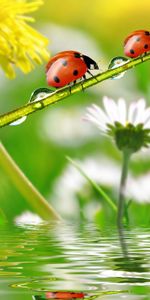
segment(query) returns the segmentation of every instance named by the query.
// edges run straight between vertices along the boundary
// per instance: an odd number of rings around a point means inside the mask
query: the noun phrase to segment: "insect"
[[[67,300],[72,299],[77,299],[84,298],[85,294],[81,292],[64,292],[58,291],[60,292],[47,292],[46,295],[46,299],[69,299]]]
[[[140,56],[143,54],[144,54],[149,51],[150,51],[150,32],[145,30],[138,30],[133,32],[129,35],[128,35],[124,42],[124,52],[126,56],[133,58]]]
[[[46,67],[46,71],[47,81],[48,85],[56,88],[63,87],[71,83],[71,82],[75,83],[77,79],[82,78],[86,79],[86,73],[88,73],[92,76],[93,76],[90,71],[92,69],[99,69],[98,65],[97,64],[94,60],[87,56],[81,53],[76,51],[68,50],[69,51],[64,51],[57,54],[53,57],[51,58]]]
[[[34,299],[32,300],[36,300],[53,299],[70,300],[78,299],[82,299],[87,295],[82,292],[71,292],[59,291],[57,292],[46,292],[45,297],[43,297],[40,295],[36,295],[32,297]]]

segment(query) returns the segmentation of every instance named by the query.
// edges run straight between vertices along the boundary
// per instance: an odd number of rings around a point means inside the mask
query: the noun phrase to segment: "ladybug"
[[[149,51],[150,51],[150,32],[145,30],[138,30],[133,32],[128,36],[127,37],[124,42],[124,52],[126,56],[133,58],[140,56],[145,53]]]
[[[71,83],[71,82],[75,83],[77,79],[82,78],[86,79],[86,75],[84,74],[88,73],[92,76],[93,76],[90,71],[90,69],[99,69],[97,64],[94,60],[87,56],[81,53],[76,51],[68,50],[69,51],[64,51],[57,54],[53,57],[51,58],[46,67],[46,71],[47,81],[48,85],[57,88],[63,87]]]
[[[66,300],[73,299],[81,299],[82,297],[82,300],[85,296],[85,294],[81,292],[69,292],[60,291],[56,292],[47,292],[46,295],[46,299],[68,299]]]
[[[36,295],[32,297],[34,299],[32,300],[37,300],[54,299],[68,300],[81,299],[85,299],[83,298],[87,295],[82,292],[71,292],[60,291],[56,292],[46,292],[45,296],[44,297],[40,295]]]

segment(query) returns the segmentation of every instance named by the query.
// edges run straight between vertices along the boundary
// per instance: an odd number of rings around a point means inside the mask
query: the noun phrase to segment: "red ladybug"
[[[126,56],[133,58],[137,57],[149,51],[150,51],[150,32],[145,30],[138,30],[133,32],[125,39],[124,44],[124,52]]]
[[[85,293],[81,292],[71,292],[60,291],[56,292],[46,292],[45,296],[37,295],[32,296],[33,300],[45,300],[49,299],[70,300],[81,299],[85,299],[83,298],[87,295]]]
[[[80,299],[85,297],[85,294],[81,292],[68,292],[61,291],[57,292],[47,292],[46,295],[46,299],[68,299],[66,300],[73,299]]]
[[[85,78],[86,71],[92,75],[89,70],[92,69],[99,69],[97,64],[94,60],[87,56],[76,51],[68,50],[69,51],[64,51],[57,54],[53,57],[51,58],[46,67],[46,71],[47,81],[48,85],[56,88],[63,87],[72,82],[76,83],[76,80],[83,77],[85,80],[86,76]]]

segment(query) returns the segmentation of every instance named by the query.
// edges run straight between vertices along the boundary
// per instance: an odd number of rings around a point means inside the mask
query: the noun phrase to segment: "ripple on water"
[[[150,299],[150,235],[147,230],[142,228],[131,231],[126,231],[119,237],[116,230],[111,230],[101,231],[91,225],[78,226],[69,224],[53,225],[44,224],[37,226],[6,228],[2,228],[0,232],[1,236],[0,253],[0,294],[12,295],[10,299],[17,299],[15,295],[24,291],[21,300],[33,299],[31,296],[38,293],[42,295],[47,291],[82,291],[86,293],[86,298],[115,299],[126,299],[130,300],[135,299]]]

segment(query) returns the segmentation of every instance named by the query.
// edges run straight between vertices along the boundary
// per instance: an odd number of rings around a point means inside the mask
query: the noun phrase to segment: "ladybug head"
[[[99,69],[99,68],[97,64],[94,60],[89,57],[85,55],[82,55],[82,57],[88,69]]]

